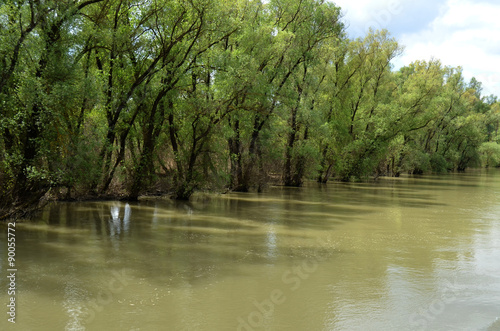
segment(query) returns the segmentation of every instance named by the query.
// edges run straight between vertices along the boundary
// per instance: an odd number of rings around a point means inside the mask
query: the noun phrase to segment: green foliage
[[[487,168],[490,167],[500,167],[500,145],[495,142],[485,142],[480,146],[479,150],[478,150],[481,156],[482,165]]]
[[[446,161],[445,157],[439,154],[436,153],[431,155],[430,160],[429,160],[431,168],[434,173],[438,173],[438,174],[447,172],[449,168],[448,162]]]
[[[265,2],[252,0],[150,1],[127,0],[77,1],[40,1],[0,2],[0,172],[2,208],[24,201],[35,201],[48,192],[66,197],[123,193],[133,200],[143,193],[169,193],[178,198],[187,200],[196,189],[260,190],[270,183],[298,186],[311,177],[325,183],[328,179],[355,180],[375,176],[462,170],[482,162],[483,166],[500,166],[499,142],[500,104],[495,96],[481,97],[482,85],[475,79],[465,83],[461,68],[446,67],[436,60],[415,62],[394,73],[391,62],[403,49],[388,31],[370,31],[362,38],[351,40],[346,37],[339,8],[331,2],[316,0],[273,0]]]
[[[400,165],[401,169],[397,169],[400,171],[402,170],[412,174],[421,174],[430,172],[432,169],[430,156],[425,152],[420,150],[417,148],[411,148],[405,147],[404,155],[402,164]]]

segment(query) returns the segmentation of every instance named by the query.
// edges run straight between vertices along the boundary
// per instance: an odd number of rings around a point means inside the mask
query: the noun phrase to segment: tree
[[[48,193],[55,197],[72,198],[109,195],[137,199],[141,194],[168,193],[178,199],[187,199],[198,189],[262,190],[270,181],[296,187],[313,176],[325,184],[330,178],[353,180],[373,176],[460,170],[482,163],[487,166],[496,165],[500,104],[495,96],[481,96],[482,84],[475,79],[465,84],[461,68],[444,67],[436,60],[415,62],[397,72],[392,71],[391,62],[403,49],[386,31],[371,31],[363,38],[349,40],[345,34],[338,6],[321,0],[274,0],[263,2],[256,0],[169,0],[165,1],[121,0],[20,0],[0,3],[0,218],[26,211]]]
[[[358,39],[350,43],[343,59],[348,64],[335,63],[335,71],[337,75],[335,82],[334,96],[328,120],[338,122],[330,124],[343,134],[335,140],[341,143],[332,149],[336,151],[336,159],[322,162],[323,166],[319,178],[320,182],[326,182],[331,174],[331,170],[334,162],[341,163],[337,166],[338,176],[344,180],[367,175],[374,170],[374,165],[380,157],[379,152],[385,148],[392,137],[396,134],[390,125],[392,121],[396,121],[394,109],[390,105],[394,88],[391,71],[391,60],[401,52],[401,48],[394,39],[390,38],[387,31],[372,31],[363,39]],[[328,157],[330,147],[326,145],[323,152],[323,157]]]
[[[38,201],[52,186],[59,184],[61,173],[53,167],[53,163],[64,157],[66,152],[62,147],[69,139],[72,127],[72,108],[80,91],[77,79],[79,58],[75,56],[77,46],[71,36],[71,28],[77,28],[79,17],[84,11],[104,0],[72,1],[46,1],[42,2],[30,0],[4,4],[0,7],[5,26],[1,33],[2,45],[2,59],[0,69],[2,79],[0,85],[0,111],[2,116],[1,134],[5,151],[2,168],[2,179],[6,185],[2,192],[3,203],[6,209],[13,204],[13,209],[21,210],[26,205],[31,205]]]

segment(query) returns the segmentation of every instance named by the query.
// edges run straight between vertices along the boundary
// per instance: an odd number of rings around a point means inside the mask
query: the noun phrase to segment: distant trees
[[[0,1],[0,208],[7,214],[33,204],[48,192],[68,198],[90,195],[120,194],[134,200],[142,193],[170,193],[178,199],[188,199],[196,189],[262,190],[270,180],[290,186],[301,186],[305,179],[313,178],[324,183],[331,179],[350,180],[373,176],[458,170],[471,166],[499,166],[499,142],[500,104],[495,96],[481,97],[481,83],[474,79],[469,83],[464,82],[461,68],[444,67],[439,61],[418,61],[394,73],[391,62],[403,49],[386,31],[371,31],[363,38],[351,40],[346,36],[339,9],[332,3],[319,0],[271,0],[265,3],[252,0],[178,0],[156,1],[130,0]]]

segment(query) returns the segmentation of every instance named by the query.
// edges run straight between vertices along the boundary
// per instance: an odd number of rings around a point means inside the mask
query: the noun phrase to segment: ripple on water
[[[86,301],[87,295],[84,290],[80,288],[73,282],[66,282],[64,290],[64,298],[63,306],[67,315],[69,319],[65,327],[65,331],[85,331],[86,329],[83,323],[83,320],[86,314],[85,308],[81,304]]]

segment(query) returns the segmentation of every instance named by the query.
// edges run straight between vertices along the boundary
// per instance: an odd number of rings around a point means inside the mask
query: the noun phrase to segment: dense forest
[[[481,83],[474,79],[466,83],[461,68],[446,67],[437,60],[418,61],[395,71],[390,61],[402,53],[403,47],[386,31],[370,31],[365,37],[352,40],[346,33],[340,8],[335,3],[318,0],[76,0],[0,0],[0,218],[25,212],[43,197],[70,199],[88,197],[119,196],[134,199],[143,194],[169,194],[178,199],[189,199],[195,190],[234,191],[263,190],[270,182],[297,187],[310,178],[325,183],[330,180],[346,181],[411,173],[462,171],[469,167],[494,167],[500,165],[500,104],[495,96],[481,96]]]

